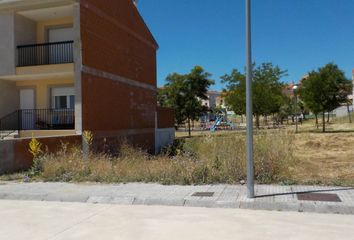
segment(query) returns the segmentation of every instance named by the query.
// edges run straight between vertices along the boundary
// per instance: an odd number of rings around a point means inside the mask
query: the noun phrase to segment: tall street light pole
[[[252,105],[253,107],[252,98],[252,59],[251,36],[251,0],[245,0],[246,6],[246,105],[247,127],[247,139],[246,143],[247,155],[247,191],[248,189],[247,196],[249,198],[254,198],[254,174],[253,151],[253,112]]]
[[[294,85],[293,88],[295,99],[295,114],[296,128],[296,132],[294,133],[298,133],[298,114],[297,110],[298,104],[297,92],[298,86],[296,85]]]

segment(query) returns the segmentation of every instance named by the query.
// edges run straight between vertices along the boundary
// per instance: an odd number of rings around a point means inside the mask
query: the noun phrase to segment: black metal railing
[[[39,44],[23,45],[17,47],[17,67],[29,66],[42,65],[55,64],[72,63],[74,62],[73,49],[73,41],[66,41],[62,42],[58,42]]]
[[[3,135],[9,132],[19,131],[24,130],[54,130],[75,129],[75,114],[74,109],[26,109],[24,110],[18,110],[0,119],[0,131]]]

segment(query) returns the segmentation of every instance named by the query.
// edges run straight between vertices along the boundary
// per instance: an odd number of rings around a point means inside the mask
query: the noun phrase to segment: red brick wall
[[[174,110],[170,108],[158,107],[157,108],[157,128],[174,128],[175,120]]]
[[[29,143],[32,139],[16,139],[12,140],[0,141],[0,151],[1,155],[0,162],[0,173],[9,172],[14,172],[22,170],[28,170],[32,166],[33,160],[33,156],[28,152],[29,147]],[[76,136],[54,137],[46,137],[36,139],[43,145],[42,150],[48,149],[48,151],[54,153],[61,149],[61,142],[68,143],[72,146],[74,145],[79,146],[81,145],[81,135],[74,135]]]
[[[141,18],[131,0],[81,0],[81,29],[83,65],[98,69],[141,82],[144,82],[156,86],[156,51],[157,47],[148,29]]]
[[[110,142],[111,148],[116,148],[118,144],[116,138],[129,140],[134,144],[140,145],[154,150],[154,137],[156,102],[156,55],[157,45],[152,36],[131,0],[81,0],[80,14],[81,22],[82,57],[84,68],[82,75],[82,104],[83,130],[89,130],[93,132],[98,142],[104,139]],[[102,149],[102,144],[98,147]]]

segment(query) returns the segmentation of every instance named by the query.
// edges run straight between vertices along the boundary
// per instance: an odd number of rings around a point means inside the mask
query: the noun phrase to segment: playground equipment
[[[216,121],[215,121],[214,125],[211,126],[210,129],[211,132],[215,132],[218,128],[219,127],[224,127],[224,128],[226,127],[231,129],[235,129],[235,124],[234,124],[230,121],[223,121],[224,117],[222,115],[221,117],[217,117]]]
[[[209,130],[212,132],[214,132],[218,130],[232,130],[236,129],[236,125],[232,122],[228,120],[228,115],[226,109],[223,109],[218,111],[210,113],[204,114],[206,115],[201,116],[200,121],[200,126],[202,130]]]

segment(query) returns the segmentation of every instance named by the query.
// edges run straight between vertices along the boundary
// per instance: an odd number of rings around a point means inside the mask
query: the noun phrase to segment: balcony
[[[74,63],[73,50],[73,41],[64,41],[62,42],[58,42],[39,44],[23,45],[17,47],[17,67],[36,66],[42,65],[59,64]]]
[[[37,130],[69,130],[75,128],[75,116],[74,109],[27,109],[23,110],[18,110],[0,119],[0,137],[5,134],[9,134],[16,131]]]

